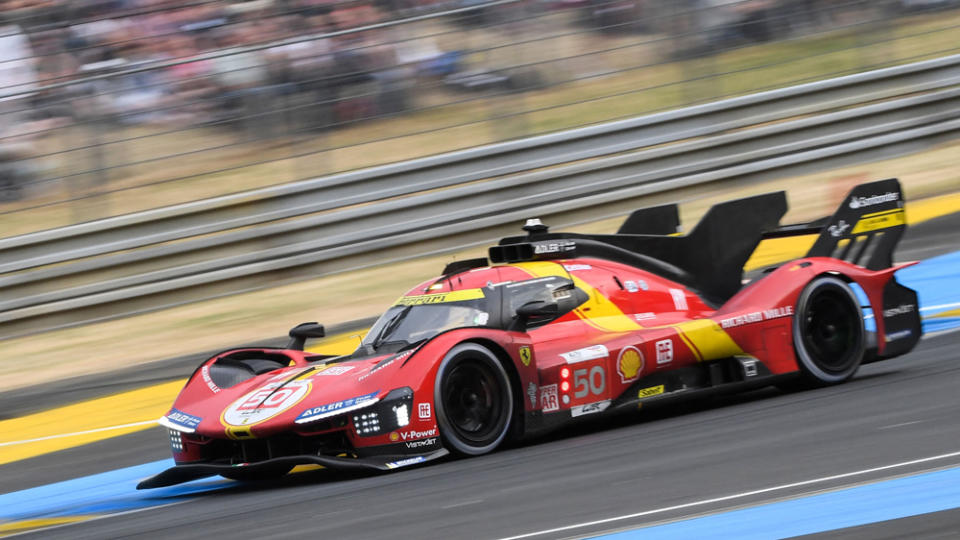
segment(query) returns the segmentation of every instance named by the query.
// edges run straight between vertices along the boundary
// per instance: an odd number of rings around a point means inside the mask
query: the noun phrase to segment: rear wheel
[[[865,353],[866,339],[862,313],[857,297],[846,282],[834,277],[824,276],[815,279],[801,292],[793,322],[794,346],[801,374],[801,381],[807,386],[822,386],[841,383],[852,377],[859,367]]]
[[[439,426],[445,445],[456,453],[463,455],[479,455],[492,451],[504,441],[509,430],[513,414],[513,397],[508,375],[497,358],[489,349],[475,343],[464,343],[453,348],[444,358],[438,371],[435,386],[435,401]]]

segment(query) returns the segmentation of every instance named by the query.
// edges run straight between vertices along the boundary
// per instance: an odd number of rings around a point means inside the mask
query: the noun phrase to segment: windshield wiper
[[[385,338],[389,336],[399,325],[412,308],[412,306],[406,306],[395,314],[383,327],[371,344],[372,347],[375,351],[380,345],[384,343]]]

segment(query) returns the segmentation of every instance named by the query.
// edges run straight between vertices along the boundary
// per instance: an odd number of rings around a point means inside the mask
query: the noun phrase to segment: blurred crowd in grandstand
[[[441,50],[431,39],[412,39],[404,26],[378,28],[361,32],[342,32],[391,20],[458,8],[476,8],[449,21],[474,26],[524,18],[524,14],[564,8],[577,10],[577,24],[601,32],[636,31],[690,35],[673,54],[677,57],[705,54],[737,44],[772,40],[837,22],[838,14],[849,6],[939,4],[938,0],[888,0],[861,2],[846,0],[526,0],[482,9],[483,0],[0,0],[0,158],[18,153],[16,135],[28,125],[83,120],[108,121],[116,125],[169,124],[176,125],[233,124],[241,118],[254,119],[258,136],[270,136],[274,124],[286,129],[319,129],[373,116],[396,114],[411,108],[416,81],[439,80],[459,90],[496,86],[508,89],[540,84],[535,72],[522,77],[465,65],[465,50]],[[280,123],[262,121],[270,110],[293,111]]]

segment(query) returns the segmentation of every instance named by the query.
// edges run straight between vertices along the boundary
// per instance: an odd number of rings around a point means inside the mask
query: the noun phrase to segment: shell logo
[[[399,434],[396,432],[391,432],[389,436],[389,439],[394,442],[398,441],[399,439]]]
[[[621,350],[617,364],[617,369],[623,383],[629,383],[638,379],[640,373],[643,369],[644,365],[644,358],[642,354],[636,347],[628,346]]]

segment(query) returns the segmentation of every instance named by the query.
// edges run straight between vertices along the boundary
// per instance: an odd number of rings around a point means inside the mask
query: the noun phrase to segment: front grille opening
[[[307,455],[318,456],[335,456],[353,452],[352,446],[347,439],[345,431],[340,430],[317,435],[304,436],[293,434],[285,434],[263,439],[235,440],[214,440],[203,448],[204,458],[208,462],[229,464],[254,463],[276,458]]]

